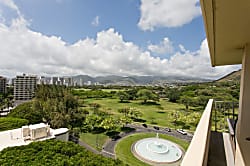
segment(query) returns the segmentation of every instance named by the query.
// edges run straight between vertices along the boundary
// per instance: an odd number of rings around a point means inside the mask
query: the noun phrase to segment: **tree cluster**
[[[139,88],[141,89],[137,88],[137,89],[134,88],[129,90],[123,91],[119,91],[116,93],[119,98],[121,103],[126,102],[128,102],[130,100],[134,100],[136,99],[143,100],[143,104],[148,103],[146,102],[151,101],[155,102],[159,101],[159,96],[155,93],[153,92],[155,91],[145,88]]]
[[[25,119],[17,118],[7,117],[3,117],[1,118],[0,119],[0,131],[10,130],[22,127],[22,126],[27,125],[29,121]]]
[[[13,87],[7,87],[7,92],[5,93],[0,93],[0,110],[4,109],[5,108],[12,107],[13,105],[13,97],[14,99],[13,94]]]
[[[211,98],[218,100],[225,101],[238,101],[239,99],[239,84],[231,82],[232,83],[212,83],[194,84],[190,84],[183,86],[172,88],[166,88],[165,91],[166,96],[169,100],[171,102],[176,102],[181,103],[185,105],[185,106],[187,110],[189,106],[197,107],[202,106],[200,107],[205,107],[207,102]]]
[[[121,166],[125,165],[121,161],[103,157],[104,156],[94,154],[88,151],[84,148],[78,145],[71,142],[64,142],[56,140],[49,140],[45,141],[41,141],[30,143],[29,145],[14,147],[6,148],[0,152],[0,165],[12,165],[12,166],[16,165],[23,166],[30,165],[34,165],[59,166],[99,166]]]
[[[82,110],[78,108],[78,100],[71,94],[70,89],[65,88],[60,86],[50,86],[42,85],[37,89],[35,98],[30,102],[25,103],[17,107],[13,110],[11,112],[8,116],[11,117],[16,117],[25,119],[29,120],[30,125],[31,124],[43,122],[48,123],[54,128],[68,127],[69,128],[80,127],[85,117],[83,113],[81,112]]]
[[[101,98],[112,97],[114,92],[106,92],[98,89],[86,90],[82,90],[76,89],[72,91],[73,95],[76,96],[77,96],[84,99],[87,98]]]

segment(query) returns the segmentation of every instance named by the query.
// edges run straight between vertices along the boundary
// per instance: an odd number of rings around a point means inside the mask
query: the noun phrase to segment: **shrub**
[[[29,122],[29,121],[25,119],[15,118],[7,117],[3,117],[1,118],[0,119],[0,131],[10,130],[12,129],[19,128],[23,126],[28,124]]]
[[[74,165],[81,166],[81,165],[88,166],[108,166],[106,165],[113,166],[119,166],[124,165],[120,160],[116,160],[104,157],[100,155],[94,154],[88,151],[84,148],[72,142],[64,142],[57,140],[46,140],[48,141],[34,142],[25,146],[11,147],[7,148],[0,152],[0,165],[18,165],[22,166],[31,165],[35,166],[36,165],[42,165],[65,166],[63,165],[72,166],[76,166]]]

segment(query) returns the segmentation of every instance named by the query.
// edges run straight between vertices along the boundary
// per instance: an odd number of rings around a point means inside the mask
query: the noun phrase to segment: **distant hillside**
[[[184,83],[191,82],[203,82],[212,81],[210,80],[205,79],[190,77],[184,77],[172,76],[167,77],[155,76],[125,76],[127,77],[113,75],[107,76],[103,76],[93,77],[86,75],[80,75],[76,76],[73,76],[73,80],[79,85],[88,84],[96,84],[115,85],[124,85],[128,86],[138,85],[162,85],[168,83],[173,83],[180,82]]]
[[[227,82],[236,81],[240,82],[241,76],[241,68],[240,70],[232,72],[233,73],[230,73],[225,76],[224,76],[221,78],[215,81],[218,82]]]

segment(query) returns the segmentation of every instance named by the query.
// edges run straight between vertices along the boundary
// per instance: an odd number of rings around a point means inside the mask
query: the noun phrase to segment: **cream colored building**
[[[215,151],[211,151],[210,146],[213,139],[217,142],[218,151],[220,146],[219,142],[219,138],[212,138],[213,134],[211,131],[211,115],[213,100],[210,100],[205,111],[204,112],[195,132],[193,139],[182,162],[182,166],[223,165],[222,157],[226,160],[224,165],[249,166],[250,164],[250,0],[200,0],[209,48],[212,66],[242,64],[240,94],[239,109],[239,113],[234,136],[228,136],[228,133],[223,133],[222,138],[222,146],[224,147],[224,151],[220,152],[218,156],[211,157]]]
[[[17,100],[29,100],[33,98],[34,96],[35,90],[37,83],[37,77],[35,76],[29,76],[24,74],[21,76],[16,76],[15,80],[14,81],[14,99]]]

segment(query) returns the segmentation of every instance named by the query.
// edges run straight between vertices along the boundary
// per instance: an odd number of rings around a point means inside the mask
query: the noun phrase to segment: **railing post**
[[[215,101],[215,110],[214,108],[215,112],[214,118],[215,122],[215,131],[217,131],[217,112],[216,114],[217,110],[217,103]]]
[[[233,120],[235,120],[235,111],[234,106],[234,102],[232,102],[233,115]]]

